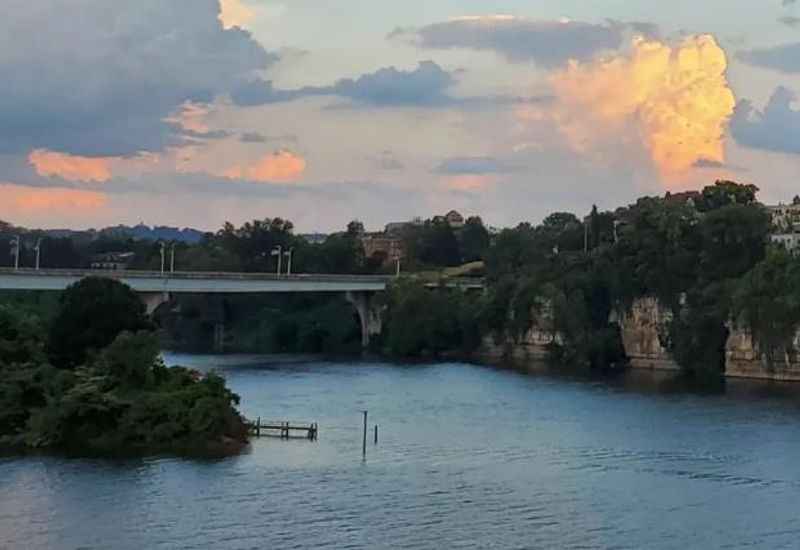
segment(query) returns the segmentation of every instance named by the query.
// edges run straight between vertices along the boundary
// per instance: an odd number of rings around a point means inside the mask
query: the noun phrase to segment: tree
[[[347,234],[356,237],[360,237],[365,233],[365,229],[364,224],[358,220],[354,220],[347,224]]]
[[[734,296],[733,317],[748,328],[770,368],[787,353],[792,350],[792,343],[800,324],[800,260],[782,248],[770,249],[766,258],[739,281]]]
[[[111,279],[90,277],[72,285],[66,289],[61,298],[59,311],[51,325],[48,344],[48,353],[54,365],[60,368],[74,368],[85,363],[91,351],[98,351],[108,346],[124,331],[133,332],[152,330],[153,326],[146,314],[145,307],[138,297],[127,285]]]
[[[702,198],[697,207],[701,212],[711,211],[731,204],[750,205],[756,203],[756,196],[759,190],[757,186],[750,184],[740,184],[732,181],[724,180],[717,180],[714,186],[705,187],[702,192]]]
[[[42,341],[42,334],[44,329],[38,319],[34,316],[19,312],[17,308],[0,305],[0,370],[6,365],[38,364],[44,362],[45,358],[44,347]]]
[[[462,255],[462,261],[466,263],[484,259],[487,251],[490,245],[490,236],[480,217],[475,216],[468,218],[460,235]]]
[[[800,195],[796,195],[793,199],[793,200],[792,204],[796,206],[800,205]]]

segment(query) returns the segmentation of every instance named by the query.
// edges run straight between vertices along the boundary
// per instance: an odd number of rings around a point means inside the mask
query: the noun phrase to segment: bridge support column
[[[169,302],[171,296],[166,292],[159,292],[149,293],[139,293],[140,298],[146,306],[147,315],[151,315],[163,304]]]
[[[218,323],[214,325],[214,338],[213,349],[215,353],[224,353],[225,349],[225,325],[222,323]]]
[[[380,335],[382,331],[382,322],[380,309],[375,304],[373,298],[374,294],[370,292],[362,292],[350,291],[346,293],[346,298],[355,308],[358,314],[361,327],[362,343],[362,348],[368,348],[372,336]]]

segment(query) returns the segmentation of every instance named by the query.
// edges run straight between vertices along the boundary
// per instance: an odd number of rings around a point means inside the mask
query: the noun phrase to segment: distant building
[[[800,204],[796,204],[786,205],[780,204],[776,206],[768,206],[767,208],[770,213],[774,232],[771,236],[771,242],[784,246],[786,249],[795,253],[800,253]]]
[[[775,234],[771,236],[771,240],[773,243],[782,245],[788,250],[794,253],[800,253],[800,233],[788,233],[784,234]]]
[[[666,202],[674,204],[686,204],[694,209],[701,200],[703,196],[701,192],[697,191],[687,191],[685,192],[673,193],[667,192],[664,198]]]
[[[800,233],[800,204],[794,204],[788,205],[780,204],[776,206],[768,206],[767,208],[772,218],[772,223],[778,233]]]
[[[117,252],[113,253],[99,254],[92,256],[90,265],[92,269],[119,271],[126,270],[135,258],[135,253],[131,252],[124,252],[122,253]]]
[[[405,258],[405,250],[402,239],[397,236],[385,234],[368,234],[361,237],[361,242],[364,249],[365,258],[382,257],[385,265]]]

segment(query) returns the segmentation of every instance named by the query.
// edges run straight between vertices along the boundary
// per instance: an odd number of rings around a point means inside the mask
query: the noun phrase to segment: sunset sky
[[[559,0],[406,0],[393,2],[354,0],[5,0],[0,32],[0,219],[24,226],[84,228],[138,222],[216,229],[223,223],[278,216],[291,218],[300,231],[335,231],[356,217],[375,230],[387,222],[442,213],[454,208],[500,227],[539,219],[556,209],[585,213],[594,203],[610,209],[642,195],[698,187],[722,178],[758,184],[764,202],[787,201],[800,192],[800,0]]]

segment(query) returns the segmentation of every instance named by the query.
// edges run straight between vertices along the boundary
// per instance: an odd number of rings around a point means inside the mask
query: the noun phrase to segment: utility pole
[[[272,250],[271,255],[273,256],[277,256],[277,269],[276,273],[279,278],[281,274],[282,260],[282,245],[278,245]]]
[[[20,255],[21,241],[20,236],[15,236],[11,243],[11,254],[15,257],[14,264],[14,269],[17,270],[19,269],[20,259]]]
[[[367,423],[368,411],[364,410],[363,413],[363,435],[362,452],[362,456],[366,458],[366,453],[367,431]]]
[[[38,238],[36,244],[34,248],[35,252],[35,269],[38,271],[40,268],[41,246],[42,238]]]

